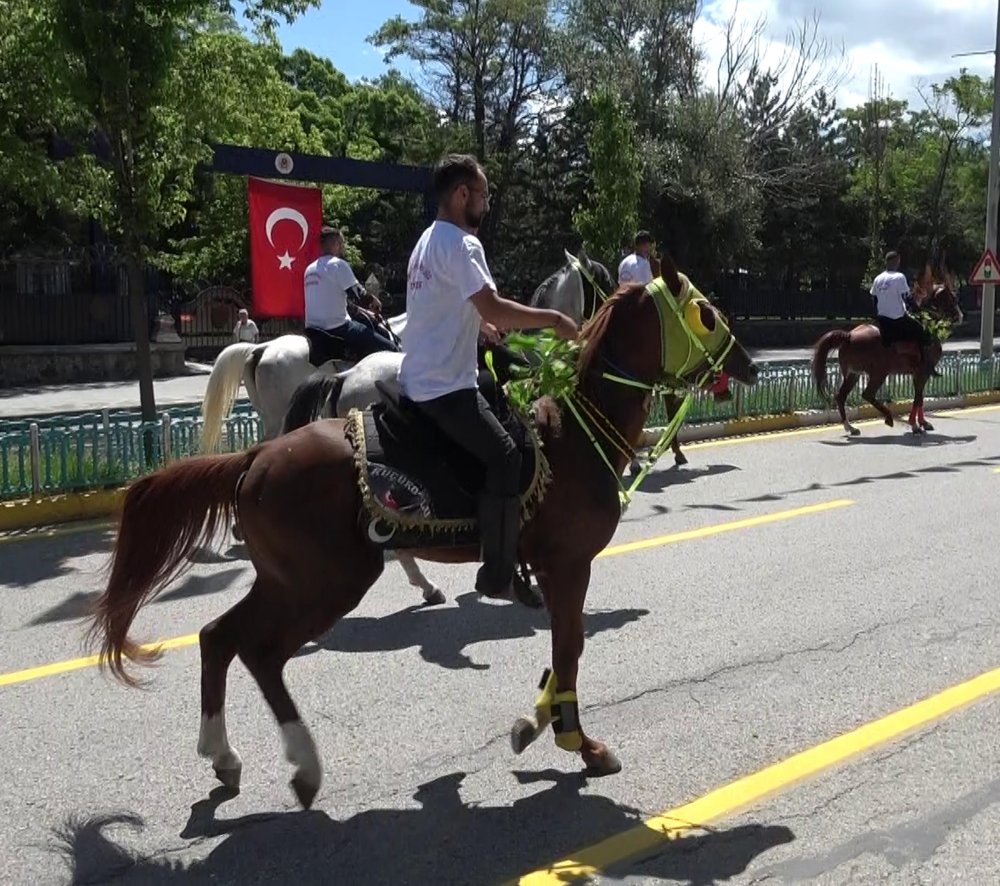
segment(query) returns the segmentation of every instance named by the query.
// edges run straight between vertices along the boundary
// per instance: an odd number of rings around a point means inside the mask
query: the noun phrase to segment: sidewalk
[[[140,401],[138,381],[122,381],[0,389],[0,419],[19,416],[44,415],[66,412],[137,409]],[[158,411],[175,404],[199,404],[205,393],[211,366],[188,361],[186,364],[189,374],[184,376],[154,380],[155,401]]]
[[[139,408],[138,382],[134,381],[106,382],[72,385],[0,389],[0,419],[25,416],[44,415],[68,412],[132,409]],[[180,377],[156,380],[154,386],[156,405],[160,413],[172,405],[197,405],[202,402],[212,366],[189,361],[186,365],[190,374]],[[761,363],[794,362],[807,362],[813,355],[810,348],[782,348],[778,349],[748,349],[754,360]],[[945,346],[945,352],[978,352],[978,339],[948,341]],[[1000,345],[1000,337],[994,340],[995,351]]]

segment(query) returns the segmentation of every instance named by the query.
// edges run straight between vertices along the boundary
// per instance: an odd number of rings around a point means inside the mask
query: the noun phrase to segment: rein
[[[707,369],[692,383],[700,388],[714,372],[719,372],[735,343],[732,333],[718,354],[711,354],[691,328],[682,303],[692,306],[690,284],[680,301],[673,294],[660,277],[647,284],[646,291],[653,299],[659,316],[661,333],[661,381],[651,384],[626,376],[603,356],[601,360],[617,372],[601,372],[602,378],[621,385],[652,393],[654,397],[669,393],[684,393],[684,398],[676,413],[645,460],[638,474],[627,488],[622,483],[619,474],[595,436],[595,430],[602,435],[612,448],[631,462],[638,460],[638,455],[612,423],[578,387],[572,394],[563,398],[568,408],[616,480],[623,513],[630,505],[633,494],[674,440],[694,399],[685,375],[701,362],[706,362]],[[685,333],[689,349],[680,368],[671,370],[668,366],[668,323],[675,321]],[[610,297],[603,292],[588,268],[583,267],[576,257],[567,252],[570,263],[593,288],[603,303]]]

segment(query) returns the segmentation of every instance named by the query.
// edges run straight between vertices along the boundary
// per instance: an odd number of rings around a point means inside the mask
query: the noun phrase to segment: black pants
[[[887,347],[901,341],[911,341],[923,346],[928,346],[934,343],[935,339],[916,319],[907,314],[900,318],[888,318],[880,316],[876,319],[883,343]]]
[[[452,393],[433,400],[415,403],[416,407],[429,416],[447,436],[482,462],[486,469],[485,493],[504,498],[518,495],[521,466],[521,455],[513,440],[494,415],[484,397],[476,390],[468,389]]]
[[[397,345],[370,326],[350,319],[345,325],[329,330],[321,330],[313,328],[306,328],[303,333],[310,342],[312,362],[318,366],[331,359],[344,359],[349,354],[359,359],[379,351],[399,351]]]

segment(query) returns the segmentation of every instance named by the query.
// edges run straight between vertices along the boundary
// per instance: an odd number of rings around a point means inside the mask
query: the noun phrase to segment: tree
[[[608,90],[591,99],[596,119],[588,145],[592,182],[588,205],[583,206],[573,215],[574,226],[581,236],[585,247],[591,254],[613,258],[620,256],[622,248],[637,228],[641,180],[641,170],[633,125],[617,97]]]
[[[183,217],[191,194],[196,164],[207,158],[207,147],[199,136],[197,116],[171,102],[171,90],[177,87],[177,65],[186,45],[201,24],[220,11],[232,13],[232,4],[218,0],[47,0],[55,52],[67,59],[66,87],[88,114],[98,148],[97,158],[105,180],[105,199],[92,208],[121,246],[126,266],[134,329],[143,420],[152,422],[156,416],[149,342],[149,321],[142,267],[161,231]],[[313,4],[308,0],[247,0],[243,11],[264,34],[273,28],[278,15],[288,19]]]

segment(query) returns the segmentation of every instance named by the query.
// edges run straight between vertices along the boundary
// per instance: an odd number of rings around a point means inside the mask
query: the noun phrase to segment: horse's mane
[[[580,338],[585,343],[578,362],[578,377],[584,377],[601,350],[613,317],[620,307],[638,303],[645,295],[645,286],[641,284],[626,284],[618,289],[602,304],[597,309],[591,320],[587,322],[581,331]]]

